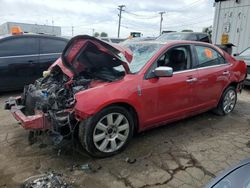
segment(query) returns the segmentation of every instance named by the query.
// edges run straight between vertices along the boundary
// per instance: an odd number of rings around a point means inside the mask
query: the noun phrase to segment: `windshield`
[[[131,73],[135,73],[139,72],[142,68],[149,60],[163,45],[163,44],[145,43],[126,43],[128,44],[124,44],[124,46],[130,49],[133,53],[133,58],[129,66]]]
[[[164,34],[157,38],[156,40],[160,41],[175,40],[183,40],[187,39],[188,34],[184,33],[167,33],[169,34]]]
[[[243,51],[240,55],[241,56],[250,56],[250,48],[247,48],[247,49]]]

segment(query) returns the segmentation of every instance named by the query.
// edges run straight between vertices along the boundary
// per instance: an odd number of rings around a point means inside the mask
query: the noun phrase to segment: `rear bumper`
[[[16,120],[19,121],[24,129],[33,130],[47,130],[51,128],[51,124],[49,120],[48,119],[48,115],[47,115],[42,112],[37,112],[37,114],[29,116],[26,116],[24,113],[24,109],[25,107],[21,105],[21,97],[14,98],[10,97],[5,103],[5,109],[9,109]]]

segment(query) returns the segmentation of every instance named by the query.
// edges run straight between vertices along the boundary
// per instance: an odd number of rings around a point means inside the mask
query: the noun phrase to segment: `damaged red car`
[[[220,115],[225,115],[233,111],[237,100],[237,92],[241,90],[246,74],[246,64],[242,61],[238,61],[225,52],[213,45],[194,41],[170,41],[163,43],[156,41],[151,41],[128,43],[123,46],[109,44],[90,36],[83,35],[72,38],[65,48],[60,58],[44,73],[44,77],[39,79],[34,83],[25,87],[22,96],[15,98],[10,98],[6,103],[6,109],[10,109],[13,115],[22,125],[26,129],[33,131],[49,131],[57,136],[59,140],[68,135],[77,132],[81,143],[88,153],[97,157],[103,157],[115,154],[124,149],[135,132],[141,131],[211,110]]]

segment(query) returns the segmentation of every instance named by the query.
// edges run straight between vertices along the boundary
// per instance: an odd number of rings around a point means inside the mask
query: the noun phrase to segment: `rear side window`
[[[39,43],[37,38],[33,37],[22,37],[18,38],[11,38],[0,42],[0,57],[10,56],[25,55],[31,55],[38,54],[39,50]]]
[[[41,38],[40,39],[40,54],[55,53],[61,53],[66,45],[67,43],[67,41],[55,39]]]
[[[227,62],[224,59],[218,52],[211,48],[204,46],[195,46],[197,54],[198,59],[198,63],[196,67],[207,67],[217,65],[224,64]]]

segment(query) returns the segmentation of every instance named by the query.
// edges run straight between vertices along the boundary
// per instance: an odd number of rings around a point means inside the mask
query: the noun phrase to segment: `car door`
[[[39,42],[40,55],[39,56],[39,65],[36,70],[39,77],[41,77],[44,70],[47,70],[49,66],[57,60],[60,56],[62,52],[68,41],[66,39],[47,37],[43,36],[45,37],[40,37]]]
[[[35,37],[29,36],[14,36],[2,40],[0,43],[0,80],[1,78],[0,86],[1,90],[18,89],[22,88],[23,86],[32,82],[34,74],[34,64],[38,62],[38,41]]]
[[[204,45],[195,45],[194,47],[196,51],[197,57],[196,63],[197,63],[196,67],[198,71],[198,76],[197,85],[198,91],[195,95],[197,109],[205,111],[206,110],[216,106],[224,89],[230,82],[230,66],[219,52],[211,47]]]
[[[142,96],[144,103],[145,112],[144,116],[147,117],[147,121],[145,122],[145,126],[152,126],[155,124],[167,122],[177,119],[183,118],[187,116],[193,112],[194,104],[194,98],[193,96],[196,85],[197,77],[197,71],[192,68],[193,55],[192,55],[190,45],[182,45],[180,46],[176,46],[169,49],[153,64],[146,75],[142,85]],[[178,51],[185,55],[186,63],[186,68],[180,70],[175,67],[174,59],[168,56],[174,51]],[[153,69],[160,66],[166,66],[174,68],[173,77],[164,77],[156,78],[153,73]]]

